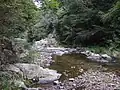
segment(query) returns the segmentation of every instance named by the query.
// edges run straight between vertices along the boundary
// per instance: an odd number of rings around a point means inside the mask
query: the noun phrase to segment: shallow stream
[[[97,69],[101,69],[106,72],[114,72],[119,75],[120,71],[120,67],[115,65],[108,65],[95,62],[93,62],[89,60],[84,56],[86,55],[76,54],[65,54],[61,56],[53,55],[52,57],[54,58],[52,59],[56,61],[50,65],[52,66],[49,66],[48,68],[56,70],[63,75],[61,76],[60,81],[67,80],[67,79],[76,77],[80,75],[86,71],[90,69],[97,70]]]

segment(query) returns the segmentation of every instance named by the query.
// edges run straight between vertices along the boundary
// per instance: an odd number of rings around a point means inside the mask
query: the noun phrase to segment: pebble
[[[37,77],[35,77],[31,80],[34,82],[38,82],[39,80],[39,78]]]
[[[74,69],[75,67],[76,66],[72,66],[71,69]]]
[[[75,87],[78,85],[75,84],[71,84]]]
[[[84,70],[85,69],[81,69],[78,71],[82,73]]]
[[[64,87],[62,86],[58,87],[61,89],[64,89]]]
[[[57,85],[61,83],[57,80],[52,83],[55,85]]]
[[[84,78],[82,76],[78,76],[79,80],[80,79]]]
[[[49,62],[47,65],[46,63],[46,66],[50,66]]]
[[[71,89],[74,90],[76,89]]]
[[[63,85],[65,84],[60,82],[60,86],[65,86]]]
[[[68,78],[70,79],[68,80],[73,82],[75,79],[73,78]]]

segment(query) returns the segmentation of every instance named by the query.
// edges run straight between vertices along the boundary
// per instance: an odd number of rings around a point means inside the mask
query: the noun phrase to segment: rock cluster
[[[115,62],[115,60],[110,56],[106,54],[96,54],[92,52],[88,51],[84,51],[80,53],[86,55],[87,58],[93,61],[104,63]]]

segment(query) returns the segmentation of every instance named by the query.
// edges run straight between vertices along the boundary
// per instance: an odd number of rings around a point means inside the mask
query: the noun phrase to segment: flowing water
[[[65,54],[61,56],[53,55],[53,60],[55,60],[55,62],[51,64],[52,65],[48,67],[51,69],[57,70],[60,74],[61,73],[62,75],[60,79],[61,81],[66,80],[70,78],[72,78],[76,77],[80,75],[89,69],[95,69],[93,70],[97,69],[96,70],[101,68],[101,66],[103,70],[108,72],[108,71],[112,72],[110,71],[114,72],[113,71],[118,73],[120,72],[120,68],[115,66],[109,66],[105,64],[95,63],[97,62],[92,62],[85,57],[84,55],[78,54]]]

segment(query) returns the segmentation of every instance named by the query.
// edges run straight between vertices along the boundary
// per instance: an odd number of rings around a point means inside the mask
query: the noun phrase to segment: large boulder
[[[37,82],[40,83],[47,83],[52,82],[60,78],[61,74],[57,73],[57,71],[46,68],[43,68],[37,65],[33,64],[18,63],[17,64],[11,65],[10,64],[7,68],[7,70],[10,70],[18,73],[21,74],[26,78],[32,80],[38,79]]]

